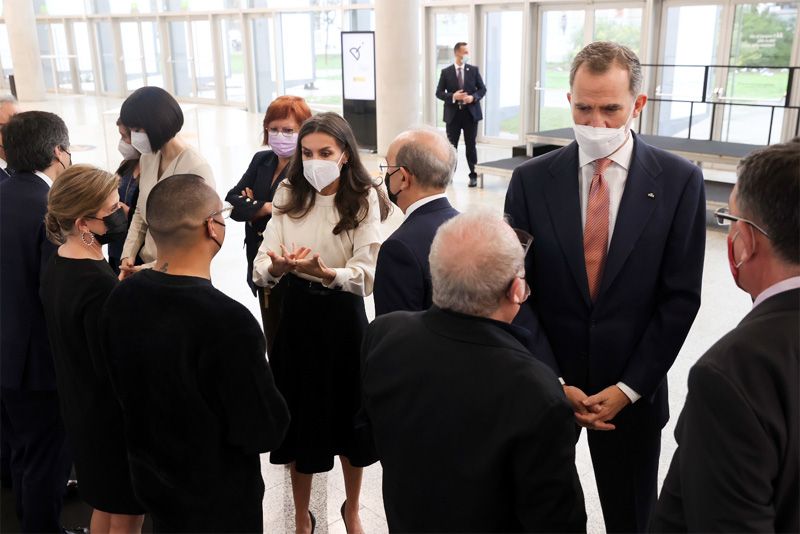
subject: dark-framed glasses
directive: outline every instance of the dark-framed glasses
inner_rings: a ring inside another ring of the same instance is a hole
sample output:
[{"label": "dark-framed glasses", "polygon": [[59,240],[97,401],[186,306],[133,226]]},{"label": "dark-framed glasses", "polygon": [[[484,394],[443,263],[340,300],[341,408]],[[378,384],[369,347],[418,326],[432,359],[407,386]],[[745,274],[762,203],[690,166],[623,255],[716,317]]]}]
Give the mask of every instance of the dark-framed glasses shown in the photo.
[{"label": "dark-framed glasses", "polygon": [[731,214],[729,207],[725,206],[718,209],[714,213],[717,224],[721,226],[730,226],[731,223],[739,221],[749,224],[768,238],[770,237],[767,232],[753,222],[742,217]]},{"label": "dark-framed glasses", "polygon": [[273,136],[282,135],[283,137],[290,138],[295,134],[295,130],[292,128],[267,128],[268,133]]}]

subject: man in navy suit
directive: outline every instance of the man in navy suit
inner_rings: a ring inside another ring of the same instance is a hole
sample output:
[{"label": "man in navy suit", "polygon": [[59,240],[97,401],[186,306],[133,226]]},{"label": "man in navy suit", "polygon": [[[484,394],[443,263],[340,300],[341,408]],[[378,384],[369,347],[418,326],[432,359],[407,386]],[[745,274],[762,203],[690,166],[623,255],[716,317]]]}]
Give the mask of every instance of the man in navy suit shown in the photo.
[{"label": "man in navy suit", "polygon": [[2,432],[11,447],[11,470],[18,515],[24,532],[61,532],[60,513],[70,466],[56,388],[54,365],[49,345],[39,290],[40,274],[57,247],[46,239],[44,222],[50,186],[71,163],[68,133],[65,123],[56,115],[38,110],[16,114],[3,129],[3,141],[9,165],[17,171],[12,176],[0,183],[0,293],[2,300],[0,311],[0,404],[2,411]]},{"label": "man in navy suit", "polygon": [[529,301],[552,347],[553,356],[546,361],[560,378],[578,424],[588,429],[588,440],[607,532],[644,532],[655,505],[661,430],[669,418],[666,375],[683,343],[699,307],[705,240],[705,201],[702,171],[686,160],[645,144],[629,130],[648,99],[641,91],[641,67],[635,54],[629,48],[609,42],[594,42],[583,49],[572,62],[569,97],[577,142],[529,161],[515,170],[507,193],[505,209],[513,225],[533,234],[535,241],[525,269],[533,293]]},{"label": "man in navy suit", "polygon": [[446,124],[447,137],[456,149],[463,129],[466,151],[466,156],[469,168],[469,187],[475,187],[477,183],[477,175],[474,169],[477,162],[476,141],[478,123],[483,117],[479,101],[486,95],[486,88],[477,67],[468,63],[469,50],[466,42],[459,42],[454,46],[455,62],[442,70],[436,92],[436,97],[444,102],[444,114],[443,119]]},{"label": "man in navy suit", "polygon": [[10,176],[10,167],[7,166],[5,151],[2,144],[2,128],[7,124],[11,117],[21,111],[15,98],[11,95],[0,95],[0,182],[6,179]]},{"label": "man in navy suit", "polygon": [[374,297],[376,316],[398,310],[421,311],[430,308],[432,301],[431,278],[428,256],[435,233],[441,224],[458,214],[448,201],[445,191],[451,181],[456,162],[456,150],[438,133],[427,130],[411,130],[400,134],[390,145],[386,157],[385,182],[390,199],[402,210],[406,217],[402,225],[382,244],[377,261],[374,288]]}]

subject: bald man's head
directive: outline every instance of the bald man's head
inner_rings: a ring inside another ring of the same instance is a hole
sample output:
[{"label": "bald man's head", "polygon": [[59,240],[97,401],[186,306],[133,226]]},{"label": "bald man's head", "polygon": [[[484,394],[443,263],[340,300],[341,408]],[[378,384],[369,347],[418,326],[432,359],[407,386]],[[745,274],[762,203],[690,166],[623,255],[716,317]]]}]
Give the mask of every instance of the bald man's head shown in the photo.
[{"label": "bald man's head", "polygon": [[214,189],[209,186],[200,176],[188,174],[171,176],[159,182],[151,191],[148,197],[146,207],[146,216],[149,229],[157,247],[180,248],[189,247],[206,238],[205,231],[206,222],[210,215],[222,209],[222,202]]},{"label": "bald man's head", "polygon": [[455,149],[443,135],[437,131],[430,129],[415,129],[403,132],[395,139],[390,147],[390,152],[394,157],[395,163],[404,167],[416,178],[419,186],[424,189],[444,190],[451,182],[457,159]]}]

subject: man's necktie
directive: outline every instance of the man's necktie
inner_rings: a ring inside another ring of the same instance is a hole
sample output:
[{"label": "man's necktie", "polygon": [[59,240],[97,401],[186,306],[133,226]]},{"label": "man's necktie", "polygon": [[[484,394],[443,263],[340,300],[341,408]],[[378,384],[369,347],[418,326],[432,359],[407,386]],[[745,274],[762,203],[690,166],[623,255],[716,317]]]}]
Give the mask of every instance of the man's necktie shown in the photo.
[{"label": "man's necktie", "polygon": [[604,179],[604,173],[612,161],[606,157],[593,161],[594,171],[589,192],[584,231],[584,246],[585,262],[590,295],[593,302],[595,301],[599,290],[608,249],[609,231],[609,195],[607,183]]},{"label": "man's necktie", "polygon": [[463,72],[463,68],[458,66],[457,71],[457,77],[458,85],[460,90],[463,90],[464,86]]}]

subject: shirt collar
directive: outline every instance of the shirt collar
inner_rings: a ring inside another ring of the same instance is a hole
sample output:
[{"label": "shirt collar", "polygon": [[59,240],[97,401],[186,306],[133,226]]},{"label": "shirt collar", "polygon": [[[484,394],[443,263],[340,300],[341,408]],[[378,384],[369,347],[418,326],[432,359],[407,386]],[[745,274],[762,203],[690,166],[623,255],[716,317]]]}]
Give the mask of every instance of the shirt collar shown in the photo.
[{"label": "shirt collar", "polygon": [[462,63],[462,65],[459,65],[454,62],[453,64],[456,69],[456,70],[460,68],[465,68],[467,65],[468,64]]},{"label": "shirt collar", "polygon": [[412,212],[425,205],[431,202],[440,198],[444,198],[447,196],[446,193],[439,193],[441,194],[436,194],[426,197],[420,199],[410,205],[406,210],[405,215],[406,219],[410,216]]},{"label": "shirt collar", "polygon": [[38,176],[47,184],[49,188],[52,188],[53,182],[51,178],[41,171],[34,171],[34,173]]},{"label": "shirt collar", "polygon": [[760,304],[769,298],[783,292],[800,288],[800,276],[794,276],[796,277],[791,277],[772,285],[758,295],[753,304],[753,308],[755,308]]},{"label": "shirt collar", "polygon": [[[609,158],[627,171],[629,169],[633,151],[634,141],[634,136],[631,130],[626,140],[620,148],[613,154]],[[583,151],[579,145],[579,166],[582,167],[595,161]]]},{"label": "shirt collar", "polygon": [[4,168],[2,169],[7,169],[8,166],[7,161],[2,158],[0,158],[0,167]]}]

